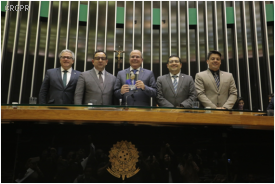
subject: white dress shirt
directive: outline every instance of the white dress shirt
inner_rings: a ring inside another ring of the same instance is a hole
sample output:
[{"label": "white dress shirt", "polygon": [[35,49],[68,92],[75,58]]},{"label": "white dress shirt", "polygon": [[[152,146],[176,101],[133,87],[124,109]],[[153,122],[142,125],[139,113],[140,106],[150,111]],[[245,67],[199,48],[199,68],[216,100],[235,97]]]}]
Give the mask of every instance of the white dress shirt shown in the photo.
[{"label": "white dress shirt", "polygon": [[[72,70],[72,67],[68,69],[67,72],[67,81],[66,86],[69,82],[71,77]],[[63,73],[64,69],[61,67],[62,80],[63,80],[64,72]]]},{"label": "white dress shirt", "polygon": [[[174,82],[174,80],[173,76],[176,76],[170,73],[170,77],[172,81],[173,84]],[[177,74],[175,75],[179,77],[176,78],[178,84],[179,80],[180,72]]]},{"label": "white dress shirt", "polygon": [[[102,77],[104,83],[105,77],[105,68],[102,72]],[[96,72],[96,74],[99,80],[99,73],[98,75],[99,71],[94,67],[94,69]]]},{"label": "white dress shirt", "polygon": [[[140,67],[135,70],[137,70],[136,74],[139,74],[140,68]],[[130,70],[132,74],[134,72],[132,71],[133,69],[130,65]]]}]

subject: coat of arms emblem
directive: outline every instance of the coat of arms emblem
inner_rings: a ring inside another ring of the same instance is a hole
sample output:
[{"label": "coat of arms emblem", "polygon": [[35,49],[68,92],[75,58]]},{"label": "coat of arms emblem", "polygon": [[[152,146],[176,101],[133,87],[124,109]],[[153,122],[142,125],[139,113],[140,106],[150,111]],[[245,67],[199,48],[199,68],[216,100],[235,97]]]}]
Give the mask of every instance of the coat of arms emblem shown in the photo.
[{"label": "coat of arms emblem", "polygon": [[124,180],[126,175],[127,178],[133,177],[132,176],[139,172],[140,168],[136,168],[136,164],[138,161],[138,152],[134,145],[130,142],[125,141],[121,141],[116,144],[115,143],[109,152],[109,156],[111,164],[111,168],[108,167],[107,169],[109,173],[118,178],[122,177],[122,180]]}]

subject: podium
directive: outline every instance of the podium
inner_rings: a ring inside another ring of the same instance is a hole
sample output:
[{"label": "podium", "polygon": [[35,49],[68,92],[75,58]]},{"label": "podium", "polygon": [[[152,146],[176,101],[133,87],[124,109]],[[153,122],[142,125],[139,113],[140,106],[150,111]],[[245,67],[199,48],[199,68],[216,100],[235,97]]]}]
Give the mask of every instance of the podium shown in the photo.
[{"label": "podium", "polygon": [[196,125],[218,125],[222,126],[224,125],[236,127],[241,127],[251,129],[274,129],[274,116],[266,116],[266,112],[248,111],[220,110],[214,109],[195,109],[173,108],[146,107],[104,106],[57,106],[27,105],[18,105],[14,107],[11,105],[1,105],[1,117],[2,123],[15,122],[33,121],[47,123],[53,122],[78,124],[95,123],[121,123],[126,122],[130,124],[140,125],[165,126]]},{"label": "podium", "polygon": [[[175,154],[180,157],[186,153],[196,154],[196,150],[200,149],[203,162],[210,158],[214,152],[225,160],[229,160],[223,167],[223,174],[226,175],[233,171],[231,167],[235,163],[236,151],[241,159],[239,160],[240,172],[259,173],[273,175],[274,161],[273,163],[274,151],[274,116],[266,116],[266,112],[205,109],[168,108],[152,107],[112,106],[91,106],[85,105],[81,106],[73,105],[60,106],[56,105],[20,105],[2,104],[1,109],[1,116],[2,158],[2,170],[9,166],[16,161],[15,168],[16,174],[23,168],[27,158],[38,155],[49,146],[57,149],[58,155],[65,157],[70,150],[76,150],[80,148],[84,148],[88,150],[90,143],[85,139],[90,136],[96,149],[101,149],[106,155],[108,160],[109,150],[119,141],[127,141],[132,143],[143,156],[139,155],[145,159],[152,155],[158,156],[161,146],[168,143]],[[214,178],[214,174],[213,177],[201,176],[201,182],[211,182]],[[209,163],[205,162],[201,169],[210,167]],[[215,168],[212,167],[214,173]]]}]

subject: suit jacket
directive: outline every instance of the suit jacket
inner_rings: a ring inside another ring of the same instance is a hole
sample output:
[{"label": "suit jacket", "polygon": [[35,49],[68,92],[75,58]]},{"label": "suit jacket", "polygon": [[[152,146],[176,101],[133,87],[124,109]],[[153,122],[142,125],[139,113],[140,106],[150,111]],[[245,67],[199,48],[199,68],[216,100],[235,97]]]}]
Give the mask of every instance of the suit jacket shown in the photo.
[{"label": "suit jacket", "polygon": [[220,85],[218,90],[216,84],[214,77],[213,76],[213,75],[209,69],[206,69],[208,70],[196,74],[195,82],[195,86],[197,91],[198,98],[201,103],[204,107],[212,107],[210,108],[224,107],[228,109],[232,109],[237,99],[237,90],[235,84],[234,79],[231,73],[220,71],[219,75],[220,79]]},{"label": "suit jacket", "polygon": [[79,76],[81,72],[80,72],[76,70],[72,69],[70,80],[66,87],[63,86],[62,74],[61,73],[61,68],[53,68],[55,69],[51,69],[47,70],[46,74],[39,93],[39,104],[74,104],[74,95],[77,81]]},{"label": "suit jacket", "polygon": [[271,109],[272,111],[274,108],[274,97],[272,97],[271,101],[268,106],[267,109],[267,110]]},{"label": "suit jacket", "polygon": [[117,99],[122,99],[122,101],[125,105],[126,99],[127,96],[127,105],[134,106],[150,106],[150,97],[156,97],[156,87],[155,78],[153,72],[151,71],[140,67],[139,75],[138,76],[138,80],[140,80],[144,82],[145,88],[144,90],[140,89],[130,91],[122,95],[120,93],[122,85],[126,84],[126,74],[131,72],[130,71],[130,67],[124,70],[119,71],[117,77],[114,88],[115,92],[115,95]]},{"label": "suit jacket", "polygon": [[175,92],[173,84],[171,78],[170,73],[165,75],[158,77],[157,82],[157,101],[159,106],[170,107],[174,107],[182,105],[183,107],[187,108],[191,108],[192,106],[192,102],[197,100],[197,93],[195,88],[193,79],[191,76],[181,73],[179,76],[177,91]]},{"label": "suit jacket", "polygon": [[97,105],[112,105],[113,103],[113,90],[116,77],[109,73],[105,70],[105,76],[103,90],[100,86],[100,83],[95,70],[93,68],[92,70],[86,71],[82,73],[79,77],[76,88],[75,92],[74,101],[76,105],[88,104],[90,100],[94,99],[97,100]]}]

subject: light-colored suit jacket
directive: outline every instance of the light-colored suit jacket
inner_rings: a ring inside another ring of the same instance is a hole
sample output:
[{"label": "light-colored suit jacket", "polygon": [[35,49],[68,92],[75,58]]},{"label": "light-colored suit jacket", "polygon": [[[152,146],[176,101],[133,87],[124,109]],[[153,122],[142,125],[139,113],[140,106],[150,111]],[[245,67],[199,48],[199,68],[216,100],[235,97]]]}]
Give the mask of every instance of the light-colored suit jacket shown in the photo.
[{"label": "light-colored suit jacket", "polygon": [[105,74],[104,85],[103,90],[100,86],[100,83],[98,78],[94,69],[81,73],[79,77],[76,88],[75,93],[74,100],[74,104],[79,105],[83,104],[86,105],[93,99],[93,100],[97,100],[97,105],[113,105],[113,90],[116,77],[109,73],[105,70]]},{"label": "light-colored suit jacket", "polygon": [[175,92],[170,73],[165,75],[158,77],[157,82],[157,101],[159,106],[166,107],[173,107],[180,106],[180,103],[183,107],[187,108],[191,108],[192,106],[192,102],[197,100],[197,93],[195,87],[193,79],[191,76],[181,73],[179,76],[177,91]]},{"label": "light-colored suit jacket", "polygon": [[126,74],[131,72],[130,71],[130,67],[124,70],[119,71],[116,80],[114,88],[115,92],[115,95],[117,99],[121,99],[123,100],[123,104],[125,104],[126,98],[127,96],[127,105],[136,106],[150,106],[150,97],[156,97],[156,87],[155,78],[153,72],[149,70],[140,67],[139,75],[138,76],[138,80],[144,81],[143,82],[146,88],[143,90],[139,89],[130,91],[122,95],[120,93],[122,85],[126,84]]},{"label": "light-colored suit jacket", "polygon": [[234,79],[231,73],[220,71],[219,75],[220,79],[220,85],[218,90],[216,84],[214,77],[213,76],[213,75],[209,69],[206,69],[208,70],[196,74],[195,82],[195,86],[197,91],[198,98],[201,103],[204,107],[212,107],[210,108],[224,107],[228,109],[232,109],[237,99],[237,90],[236,88]]}]

